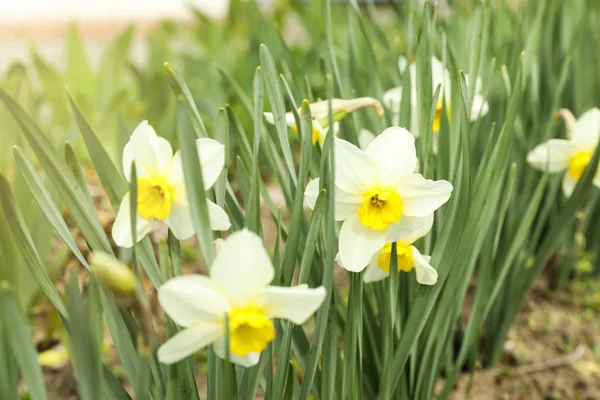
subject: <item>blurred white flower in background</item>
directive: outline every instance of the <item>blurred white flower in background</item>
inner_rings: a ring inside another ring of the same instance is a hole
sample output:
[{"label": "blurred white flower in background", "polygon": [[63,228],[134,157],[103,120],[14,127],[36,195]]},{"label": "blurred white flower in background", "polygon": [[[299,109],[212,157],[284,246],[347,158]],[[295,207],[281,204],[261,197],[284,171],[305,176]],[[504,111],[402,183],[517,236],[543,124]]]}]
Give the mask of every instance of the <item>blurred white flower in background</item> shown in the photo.
[{"label": "blurred white flower in background", "polygon": [[[568,139],[551,139],[544,143],[539,145],[529,152],[527,160],[530,165],[539,170],[553,173],[567,171],[564,175],[562,183],[563,194],[567,197],[571,195],[591,159],[600,139],[600,109],[594,108],[587,111],[576,120],[570,111],[565,109],[560,110],[559,115],[565,120]],[[600,188],[600,166],[593,180],[593,184]]]},{"label": "blurred white flower in background", "polygon": [[[432,125],[432,129],[434,134],[434,151],[437,151],[437,134],[440,129],[443,106],[443,102],[446,101],[446,111],[449,118],[451,111],[451,78],[450,74],[442,62],[435,57],[432,57],[431,74],[432,72],[432,89],[434,94],[438,85],[442,85],[436,105],[436,111]],[[414,62],[408,66],[410,77],[410,130],[417,138],[419,135],[419,107],[417,87],[417,68]],[[383,103],[390,111],[393,125],[401,126],[405,125],[404,121],[400,121],[400,109],[403,96],[403,88],[400,85],[385,92],[383,96]],[[477,77],[475,85],[475,89],[470,116],[471,120],[474,121],[486,115],[489,110],[489,106],[486,100],[481,93],[482,85],[481,79]],[[402,74],[407,66],[407,61],[404,57],[400,56],[398,62],[398,66]],[[466,73],[465,78],[469,83],[469,77]]]}]

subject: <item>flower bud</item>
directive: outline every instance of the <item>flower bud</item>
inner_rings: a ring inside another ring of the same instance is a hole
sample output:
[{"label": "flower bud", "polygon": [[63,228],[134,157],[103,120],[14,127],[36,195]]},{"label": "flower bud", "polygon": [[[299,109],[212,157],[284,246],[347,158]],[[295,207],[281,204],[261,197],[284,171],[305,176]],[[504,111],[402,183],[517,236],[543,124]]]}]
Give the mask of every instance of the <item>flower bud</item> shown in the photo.
[{"label": "flower bud", "polygon": [[[384,114],[384,110],[380,102],[374,98],[366,97],[360,97],[362,98],[350,99],[332,99],[332,108],[334,121],[339,121],[351,113],[363,108],[374,108],[380,117]],[[313,119],[318,120],[320,124],[324,127],[328,125],[329,100],[325,100],[310,104],[311,114]]]},{"label": "flower bud", "polygon": [[90,261],[91,271],[95,278],[103,284],[108,289],[116,295],[127,295],[131,294],[135,291],[136,281],[134,274],[129,268],[114,257],[106,253],[97,251],[92,253]]}]

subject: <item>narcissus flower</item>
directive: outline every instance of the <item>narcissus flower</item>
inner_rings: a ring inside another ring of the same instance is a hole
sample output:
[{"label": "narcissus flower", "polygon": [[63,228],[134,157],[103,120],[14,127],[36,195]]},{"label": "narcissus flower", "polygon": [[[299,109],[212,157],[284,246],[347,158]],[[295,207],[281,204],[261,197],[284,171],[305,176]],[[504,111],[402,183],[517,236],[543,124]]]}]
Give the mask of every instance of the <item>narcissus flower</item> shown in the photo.
[{"label": "narcissus flower", "polygon": [[[527,156],[528,163],[538,170],[547,171],[551,173],[566,171],[562,183],[562,187],[565,197],[570,196],[590,161],[599,142],[600,136],[600,109],[594,108],[585,112],[577,121],[568,110],[563,109],[558,113],[566,122],[568,139],[551,139],[546,142],[535,147]],[[595,186],[600,187],[600,167],[596,172],[593,182]]]},{"label": "narcissus flower", "polygon": [[[434,285],[437,281],[438,273],[429,263],[431,257],[421,254],[417,248],[411,244],[415,241],[424,236],[430,231],[433,223],[433,213],[431,215],[420,220],[421,225],[414,227],[414,231],[400,241],[396,242],[396,250],[398,271],[409,272],[414,268],[416,273],[416,278],[418,283],[428,285]],[[392,243],[387,243],[374,254],[363,276],[364,283],[374,282],[387,278],[389,274],[391,263]],[[336,261],[343,267],[339,256]]]},{"label": "narcissus flower", "polygon": [[259,237],[250,231],[242,230],[231,235],[222,243],[208,276],[188,275],[173,278],[159,288],[158,297],[160,304],[173,321],[184,328],[159,348],[158,357],[161,362],[168,364],[176,362],[211,344],[218,356],[225,359],[226,315],[229,319],[230,361],[246,367],[254,365],[258,362],[260,354],[275,337],[273,318],[287,319],[298,325],[303,324],[323,302],[327,291],[322,287],[312,289],[304,285],[293,287],[268,286],[274,276],[274,269]]},{"label": "narcissus flower", "polygon": [[[179,152],[174,154],[171,145],[166,139],[159,137],[146,120],[137,126],[123,152],[123,166],[126,179],[130,182],[131,166],[135,162],[137,179],[137,216],[136,225],[138,242],[150,232],[153,221],[164,221],[178,239],[186,239],[195,234],[186,193],[181,157]],[[224,168],[224,146],[213,139],[197,139],[196,144],[201,164],[205,189],[211,188]],[[122,200],[112,231],[113,239],[119,247],[133,247],[131,222],[130,193],[128,192]],[[208,200],[208,206],[211,228],[215,230],[227,230],[230,226],[229,218],[223,209]]]},{"label": "narcissus flower", "polygon": [[[428,180],[421,175],[414,173],[417,161],[414,138],[410,132],[403,128],[393,127],[387,129],[372,140],[365,151],[344,140],[336,139],[335,220],[343,222],[339,239],[339,252],[341,263],[348,270],[357,272],[362,270],[367,266],[374,255],[388,242],[403,241],[422,225],[422,218],[428,217],[448,200],[453,188],[449,182]],[[305,195],[310,208],[314,207],[319,191],[319,180],[315,179],[307,185]]]},{"label": "narcissus flower", "polygon": [[[451,106],[451,83],[450,74],[441,61],[433,56],[431,68],[432,76],[432,88],[435,94],[436,87],[441,84],[441,91],[436,106],[436,112],[432,126],[433,133],[438,133],[441,125],[441,119],[444,98],[446,102],[446,111],[450,116]],[[417,77],[416,64],[412,63],[409,67],[411,86],[410,100],[411,104],[411,124],[410,129],[413,134],[418,137],[419,133],[419,107],[417,91]],[[398,125],[403,121],[399,121],[400,115],[400,106],[403,92],[401,87],[396,87],[385,92],[383,96],[383,101],[385,105],[392,113],[392,124]],[[481,93],[481,88],[482,84],[481,79],[477,77],[474,97],[472,102],[471,115],[470,113],[471,120],[476,120],[486,115],[489,110],[489,105]],[[402,73],[406,67],[407,62],[404,57],[399,57],[399,68]],[[467,82],[469,82],[469,76],[465,75]]]},{"label": "narcissus flower", "polygon": [[[383,115],[383,108],[379,102],[375,99],[367,97],[352,99],[332,99],[333,118],[335,122],[333,128],[334,135],[337,135],[338,127],[337,121],[341,120],[349,114],[363,108],[374,108],[379,115]],[[312,130],[312,141],[314,145],[318,143],[322,146],[329,128],[328,126],[329,120],[329,101],[320,101],[310,104],[311,115],[313,119]],[[292,112],[288,112],[285,116],[287,125],[295,131],[297,131],[296,121]],[[271,124],[275,124],[273,114],[266,112],[264,115],[266,120]]]}]

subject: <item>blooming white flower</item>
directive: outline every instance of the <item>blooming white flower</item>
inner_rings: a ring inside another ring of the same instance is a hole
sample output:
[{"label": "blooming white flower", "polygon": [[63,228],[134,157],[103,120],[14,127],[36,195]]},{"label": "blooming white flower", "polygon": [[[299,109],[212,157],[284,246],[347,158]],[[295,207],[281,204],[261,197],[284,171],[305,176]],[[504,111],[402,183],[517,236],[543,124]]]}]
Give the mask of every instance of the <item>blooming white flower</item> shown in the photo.
[{"label": "blooming white flower", "polygon": [[[446,102],[446,110],[449,116],[451,108],[451,83],[450,74],[441,61],[435,57],[432,57],[432,88],[435,93],[437,86],[441,84],[441,90],[436,107],[436,112],[432,127],[434,133],[438,133],[440,128],[443,103],[444,98]],[[411,124],[410,129],[413,134],[418,137],[419,133],[419,117],[418,113],[419,107],[417,95],[417,78],[416,63],[411,63],[409,67],[409,71],[411,83]],[[383,98],[383,103],[392,113],[392,125],[400,125],[400,106],[402,98],[402,87],[396,87],[384,93]],[[475,92],[472,104],[471,113],[471,120],[475,120],[486,115],[489,110],[489,105],[481,93],[482,81],[477,76],[475,86]],[[408,63],[404,57],[399,57],[399,68],[402,73]],[[465,77],[468,83],[470,78],[467,73]]]},{"label": "blooming white flower", "polygon": [[[381,249],[385,243],[401,241],[413,234],[417,227],[422,226],[422,218],[427,217],[448,200],[453,188],[449,182],[428,180],[421,175],[414,173],[417,161],[414,138],[410,132],[403,128],[393,127],[387,129],[378,136],[374,138],[365,151],[344,140],[336,139],[335,220],[343,222],[339,239],[339,252],[341,263],[348,270],[357,272],[364,269],[377,251]],[[319,192],[319,180],[315,179],[307,185],[305,195],[308,206],[313,209]]]},{"label": "blooming white flower", "polygon": [[226,315],[229,319],[230,361],[246,367],[254,365],[258,362],[260,354],[275,337],[275,328],[271,318],[287,319],[298,325],[303,324],[323,302],[327,291],[322,287],[312,289],[304,285],[293,287],[268,286],[274,276],[274,269],[260,238],[247,229],[232,234],[222,243],[208,276],[188,275],[173,278],[158,289],[158,297],[160,304],[173,321],[184,328],[159,348],[158,357],[161,362],[168,364],[176,362],[212,343],[216,354],[225,360]]},{"label": "blooming white flower", "polygon": [[[331,106],[334,116],[333,132],[336,137],[339,129],[337,121],[341,120],[349,114],[363,108],[374,108],[379,115],[383,115],[383,108],[377,100],[369,97],[362,97],[353,99],[331,99]],[[329,128],[327,125],[329,122],[329,101],[325,100],[309,104],[313,121],[312,132],[312,141],[314,145],[318,143],[322,146]],[[288,112],[285,116],[287,125],[297,132],[297,128],[294,116],[292,112]],[[274,117],[272,113],[264,112],[265,119],[271,124],[274,124]],[[298,113],[301,113],[299,108]]]},{"label": "blooming white flower", "polygon": [[[564,109],[560,112],[565,120],[567,127],[568,139],[551,139],[544,143],[539,145],[529,152],[527,159],[528,163],[538,170],[547,171],[551,173],[560,172],[566,170],[562,183],[563,192],[566,197],[570,196],[590,161],[600,139],[600,109],[594,108],[587,111],[576,120],[570,112]],[[600,187],[600,169],[599,167],[592,182],[595,186]]]},{"label": "blooming white flower", "polygon": [[[313,119],[312,124],[312,143],[317,145],[317,143],[321,146],[323,146],[325,138],[329,129],[328,126],[324,127],[320,124],[318,120]],[[293,113],[289,112],[291,113],[286,113],[286,125],[296,132],[298,131]],[[272,113],[266,112],[265,111],[264,116],[267,122],[274,125],[274,117]],[[334,135],[337,135],[339,128],[337,121],[334,125]]]},{"label": "blooming white flower", "polygon": [[[398,271],[410,272],[414,267],[416,274],[417,283],[428,285],[434,285],[437,281],[438,273],[429,263],[431,257],[421,254],[417,248],[411,244],[415,241],[424,236],[430,231],[433,224],[434,215],[432,214],[424,218],[420,219],[421,226],[415,226],[414,231],[400,241],[396,242],[397,261]],[[385,244],[382,248],[375,253],[366,269],[363,279],[365,283],[375,282],[384,279],[389,276],[392,248],[392,242]],[[338,254],[336,261],[343,266]]]},{"label": "blooming white flower", "polygon": [[[137,126],[123,152],[123,170],[128,182],[131,177],[131,165],[135,162],[137,179],[137,216],[136,225],[138,242],[149,233],[154,220],[164,221],[178,239],[187,239],[195,233],[185,187],[182,162],[179,151],[173,154],[172,147],[166,139],[159,137],[146,120]],[[202,167],[204,185],[207,190],[214,184],[224,167],[224,146],[213,139],[197,139],[196,144]],[[130,193],[128,192],[122,200],[112,230],[113,239],[119,247],[133,247],[131,222]],[[230,226],[229,218],[225,211],[213,202],[207,201],[211,228],[215,230],[227,230]]]}]

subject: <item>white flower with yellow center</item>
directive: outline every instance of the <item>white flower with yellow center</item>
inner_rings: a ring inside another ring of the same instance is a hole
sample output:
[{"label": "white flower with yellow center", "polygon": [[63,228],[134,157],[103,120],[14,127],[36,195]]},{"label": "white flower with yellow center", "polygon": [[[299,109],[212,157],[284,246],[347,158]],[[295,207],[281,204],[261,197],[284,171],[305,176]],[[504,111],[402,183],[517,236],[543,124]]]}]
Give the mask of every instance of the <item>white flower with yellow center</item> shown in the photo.
[{"label": "white flower with yellow center", "polygon": [[[318,120],[313,119],[312,124],[312,143],[315,144],[323,145],[325,138],[329,129],[328,127],[324,127],[320,124]],[[286,114],[286,122],[287,126],[291,128],[295,132],[299,131],[296,125],[295,118],[291,112]],[[274,125],[274,117],[272,113],[265,112],[264,116],[267,122]],[[334,125],[334,134],[337,135],[338,127],[337,121]]]},{"label": "white flower with yellow center", "polygon": [[[146,120],[137,126],[123,152],[123,170],[128,182],[131,178],[131,165],[135,162],[137,179],[137,208],[136,231],[137,241],[141,240],[150,232],[152,224],[156,220],[164,222],[178,239],[187,239],[195,233],[185,187],[181,157],[179,152],[174,154],[171,145],[166,139],[159,137]],[[214,184],[224,167],[224,146],[213,139],[197,139],[196,144],[201,163],[204,184],[207,191]],[[133,247],[131,220],[130,193],[128,192],[122,200],[112,230],[113,239],[119,247]],[[227,230],[230,226],[229,218],[223,209],[208,200],[208,206],[211,228],[215,230]]]},{"label": "white flower with yellow center", "polygon": [[[351,113],[360,109],[367,108],[374,108],[379,115],[383,115],[383,108],[377,100],[369,97],[362,97],[353,99],[331,99],[331,105],[334,121],[333,129],[334,135],[337,135],[339,128],[337,121],[341,120]],[[329,101],[325,100],[309,104],[311,115],[313,119],[312,124],[312,140],[313,144],[319,143],[322,147],[329,128],[327,125],[329,122]],[[287,125],[297,132],[296,122],[292,112],[288,112],[285,116]],[[275,124],[273,114],[267,112],[263,114],[268,123]],[[298,113],[301,113],[299,108]]]},{"label": "white flower with yellow center", "polygon": [[[436,113],[433,122],[432,127],[433,133],[438,133],[440,129],[443,104],[444,98],[446,102],[446,111],[449,117],[451,109],[451,83],[450,74],[441,61],[433,56],[431,68],[432,76],[432,89],[434,94],[438,85],[441,85],[441,91],[436,106]],[[410,63],[409,70],[411,85],[411,132],[418,137],[419,133],[419,107],[417,91],[417,78],[416,63]],[[399,121],[400,115],[400,106],[402,99],[402,87],[396,87],[385,92],[383,96],[383,102],[392,114],[392,124],[398,125],[403,121]],[[470,117],[472,121],[476,120],[486,115],[489,110],[489,105],[481,93],[482,84],[481,79],[477,77],[475,85],[475,92],[472,104]],[[402,73],[406,67],[407,62],[404,57],[399,57],[399,68]],[[465,77],[469,83],[469,77],[467,73]]]},{"label": "white flower with yellow center", "polygon": [[[402,241],[423,224],[422,219],[429,216],[449,199],[453,188],[449,182],[428,180],[421,175],[414,172],[417,161],[413,135],[404,128],[392,127],[375,137],[364,151],[344,140],[336,140],[335,219],[343,222],[339,239],[339,253],[341,264],[348,270],[356,272],[363,270],[369,263],[376,252],[388,242]],[[305,196],[310,209],[314,207],[319,191],[319,180],[315,179],[307,185]]]},{"label": "white flower with yellow center", "polygon": [[[416,278],[418,283],[428,285],[434,285],[437,281],[438,273],[429,263],[431,257],[421,254],[417,248],[412,245],[415,241],[424,236],[430,231],[433,224],[434,217],[433,214],[420,220],[421,226],[415,226],[414,231],[400,241],[396,242],[397,267],[398,271],[409,272],[414,268],[416,273]],[[380,281],[388,277],[391,265],[392,243],[386,243],[382,248],[375,253],[368,265],[364,274],[363,279],[365,283]],[[339,257],[337,257],[337,263],[343,266]]]},{"label": "white flower with yellow center", "polygon": [[259,237],[250,231],[244,230],[232,234],[221,244],[208,276],[188,275],[173,278],[158,289],[158,298],[162,307],[175,323],[184,328],[160,347],[158,357],[161,362],[168,364],[176,362],[211,344],[219,357],[226,359],[226,316],[229,320],[230,360],[235,363],[247,367],[254,365],[258,362],[260,354],[275,337],[273,318],[286,319],[301,326],[323,302],[326,292],[323,287],[309,288],[305,285],[290,287],[268,286],[274,276],[274,269]]},{"label": "white flower with yellow center", "polygon": [[[600,109],[594,108],[586,111],[577,121],[568,110],[561,110],[561,115],[565,120],[567,128],[568,139],[551,139],[546,142],[535,147],[527,156],[528,163],[538,170],[547,171],[551,173],[566,171],[562,183],[562,188],[565,196],[569,198],[591,159],[600,139]],[[592,182],[595,186],[600,187],[600,169],[599,167]]]}]

